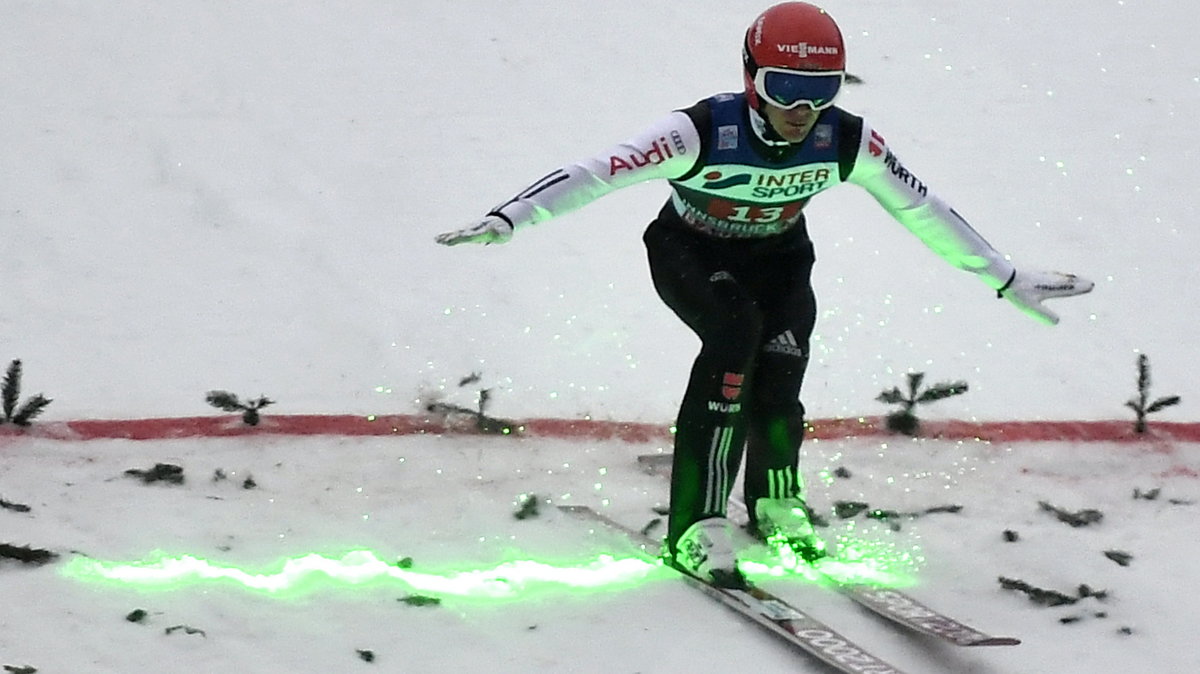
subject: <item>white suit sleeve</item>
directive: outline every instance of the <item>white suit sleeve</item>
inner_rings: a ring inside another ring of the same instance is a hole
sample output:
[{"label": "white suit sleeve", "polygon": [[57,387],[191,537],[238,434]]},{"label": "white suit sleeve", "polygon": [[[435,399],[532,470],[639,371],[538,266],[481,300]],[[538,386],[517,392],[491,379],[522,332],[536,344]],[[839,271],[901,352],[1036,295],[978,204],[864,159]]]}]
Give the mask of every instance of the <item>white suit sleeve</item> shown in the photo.
[{"label": "white suit sleeve", "polygon": [[876,132],[864,121],[856,161],[847,180],[864,188],[881,204],[883,208],[937,254],[955,267],[977,274],[993,289],[1004,287],[1013,276],[1013,266],[948,205],[930,191],[927,186],[906,169],[888,147],[882,136]]},{"label": "white suit sleeve", "polygon": [[556,169],[488,213],[508,220],[516,230],[557,217],[580,208],[605,195],[627,186],[654,179],[670,179],[684,175],[694,166],[699,157],[701,145],[699,135],[690,118],[684,112],[672,112],[638,135],[591,157]]}]

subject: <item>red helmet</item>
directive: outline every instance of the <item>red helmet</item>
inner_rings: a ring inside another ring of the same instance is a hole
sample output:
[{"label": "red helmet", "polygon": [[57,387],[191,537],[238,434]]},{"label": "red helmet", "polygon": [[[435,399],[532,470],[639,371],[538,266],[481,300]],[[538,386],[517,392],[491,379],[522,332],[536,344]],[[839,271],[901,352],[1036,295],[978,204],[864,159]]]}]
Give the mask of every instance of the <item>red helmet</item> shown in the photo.
[{"label": "red helmet", "polygon": [[842,34],[834,20],[825,10],[805,2],[785,2],[771,7],[758,16],[747,30],[743,50],[743,64],[747,101],[752,108],[758,109],[761,103],[756,78],[762,68],[836,74],[840,77],[845,72],[845,52]]}]

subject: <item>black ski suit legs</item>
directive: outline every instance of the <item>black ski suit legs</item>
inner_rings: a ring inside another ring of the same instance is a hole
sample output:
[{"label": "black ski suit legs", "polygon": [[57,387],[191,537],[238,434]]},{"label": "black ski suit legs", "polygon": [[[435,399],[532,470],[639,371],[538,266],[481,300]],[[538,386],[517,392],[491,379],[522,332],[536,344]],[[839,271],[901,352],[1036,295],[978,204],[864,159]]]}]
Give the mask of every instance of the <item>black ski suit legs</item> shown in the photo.
[{"label": "black ski suit legs", "polygon": [[701,339],[701,349],[694,362],[676,422],[667,543],[672,554],[677,540],[692,523],[708,517],[725,515],[728,499],[745,453],[744,495],[751,515],[757,498],[801,496],[804,488],[797,466],[805,413],[798,397],[808,359],[808,344],[817,312],[810,279],[814,259],[811,244],[803,239],[791,245],[765,248],[760,241],[747,242],[715,240],[655,222],[646,230],[645,238],[654,286],[662,299]]}]

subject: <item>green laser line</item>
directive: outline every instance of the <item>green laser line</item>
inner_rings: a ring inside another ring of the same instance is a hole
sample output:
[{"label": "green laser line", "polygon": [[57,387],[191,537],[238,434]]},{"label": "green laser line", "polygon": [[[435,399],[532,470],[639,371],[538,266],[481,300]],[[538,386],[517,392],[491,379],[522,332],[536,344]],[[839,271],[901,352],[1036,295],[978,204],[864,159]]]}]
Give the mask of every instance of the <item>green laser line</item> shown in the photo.
[{"label": "green laser line", "polygon": [[[337,585],[359,585],[371,582],[396,582],[411,591],[446,596],[494,599],[512,599],[539,588],[561,588],[577,590],[611,590],[675,575],[660,560],[639,556],[618,557],[606,554],[575,564],[554,564],[530,560],[509,561],[491,568],[441,573],[413,570],[385,561],[369,550],[356,550],[335,558],[314,553],[286,560],[276,571],[251,571],[189,555],[160,557],[133,563],[103,561],[80,556],[63,566],[64,575],[82,581],[107,581],[132,586],[167,588],[210,581],[229,581],[250,590],[274,594],[300,588],[305,582],[327,580]],[[912,584],[903,576],[877,560],[827,560],[821,564],[821,573],[800,561],[783,559],[770,562],[742,561],[741,568],[751,578],[799,578],[820,583],[823,573],[840,581],[892,586]]]},{"label": "green laser line", "polygon": [[559,586],[580,589],[595,589],[637,582],[661,570],[659,565],[645,559],[630,557],[618,559],[610,555],[601,555],[590,561],[572,565],[557,565],[527,560],[505,562],[493,568],[439,574],[402,568],[385,561],[369,550],[357,550],[336,558],[314,553],[286,560],[278,571],[270,572],[253,572],[187,555],[130,563],[109,562],[85,558],[75,558],[64,567],[64,574],[80,580],[102,580],[142,586],[159,586],[201,581],[228,580],[252,590],[274,593],[296,588],[304,581],[324,577],[339,584],[356,585],[383,580],[394,580],[414,591],[454,596],[504,598],[517,596],[524,590],[540,585]]}]

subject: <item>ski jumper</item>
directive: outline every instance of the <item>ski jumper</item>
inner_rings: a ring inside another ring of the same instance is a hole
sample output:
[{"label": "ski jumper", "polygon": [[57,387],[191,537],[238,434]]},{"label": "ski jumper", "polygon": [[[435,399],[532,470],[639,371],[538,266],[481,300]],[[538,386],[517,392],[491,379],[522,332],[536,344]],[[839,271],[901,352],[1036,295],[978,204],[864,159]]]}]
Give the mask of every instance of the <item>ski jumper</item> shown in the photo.
[{"label": "ski jumper", "polygon": [[804,429],[804,408],[799,399],[817,310],[810,278],[815,259],[803,208],[814,195],[844,182],[864,187],[891,215],[951,265],[979,275],[993,290],[1003,287],[1014,268],[959,216],[904,167],[885,141],[862,118],[835,106],[823,110],[808,136],[801,143],[772,142],[761,118],[749,110],[743,93],[719,94],[666,116],[637,137],[585,160],[557,169],[490,212],[519,229],[567,213],[619,188],[652,179],[668,180],[672,196],[643,233],[652,277],[658,295],[702,341],[677,415],[667,542],[671,554],[680,535],[695,521],[723,514],[745,451],[744,495],[752,518],[757,498],[805,497],[797,462]]}]

